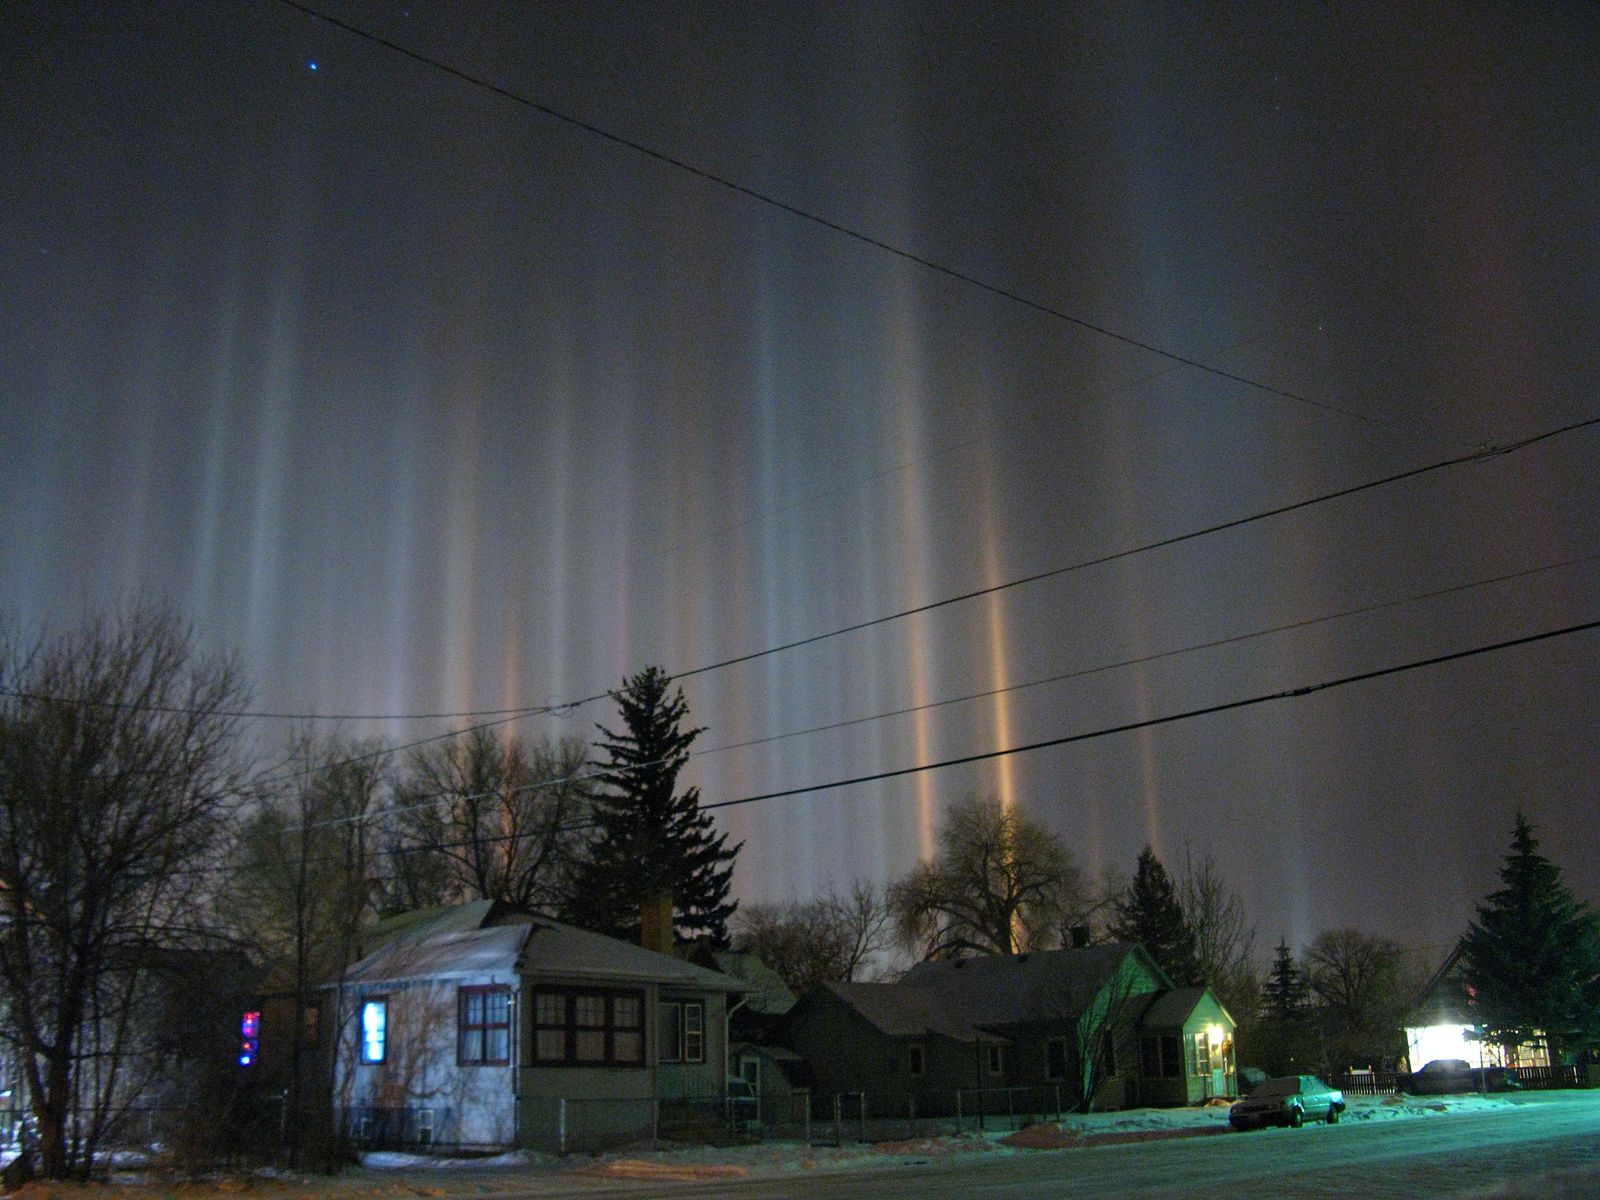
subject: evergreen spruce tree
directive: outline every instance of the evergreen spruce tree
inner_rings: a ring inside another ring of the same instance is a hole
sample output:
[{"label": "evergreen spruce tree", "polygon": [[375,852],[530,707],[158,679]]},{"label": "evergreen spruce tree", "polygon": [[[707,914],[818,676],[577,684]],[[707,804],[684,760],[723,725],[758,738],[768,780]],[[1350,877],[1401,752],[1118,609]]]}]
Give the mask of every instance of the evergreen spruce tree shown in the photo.
[{"label": "evergreen spruce tree", "polygon": [[1600,1008],[1594,984],[1600,973],[1600,954],[1595,913],[1576,900],[1562,880],[1560,869],[1539,853],[1532,827],[1520,810],[1516,815],[1511,850],[1500,873],[1504,886],[1480,905],[1464,941],[1465,977],[1474,1001],[1473,1012],[1489,1040],[1510,1044],[1545,1039],[1553,1063],[1559,1060],[1561,1048],[1593,1043],[1600,1034]]},{"label": "evergreen spruce tree", "polygon": [[1174,883],[1148,844],[1139,856],[1135,876],[1124,896],[1115,904],[1116,918],[1112,926],[1113,936],[1121,940],[1141,943],[1178,986],[1200,984],[1194,932],[1178,898]]},{"label": "evergreen spruce tree", "polygon": [[1286,1025],[1300,1022],[1306,1017],[1309,993],[1309,986],[1304,974],[1296,963],[1285,940],[1279,940],[1268,981],[1263,989],[1263,997],[1268,1018]]},{"label": "evergreen spruce tree", "polygon": [[669,696],[670,676],[652,666],[628,679],[616,696],[624,729],[619,734],[600,725],[599,756],[590,764],[606,772],[606,783],[595,792],[594,807],[597,830],[587,858],[573,871],[564,916],[579,926],[630,940],[638,940],[643,902],[664,893],[674,902],[674,932],[686,937],[707,936],[719,949],[728,946],[727,921],[738,905],[729,899],[733,863],[740,846],[726,847],[726,834],[716,834],[711,816],[700,811],[698,787],[677,793],[677,776],[689,756],[689,748],[703,729],[683,727],[688,709],[680,689]]}]

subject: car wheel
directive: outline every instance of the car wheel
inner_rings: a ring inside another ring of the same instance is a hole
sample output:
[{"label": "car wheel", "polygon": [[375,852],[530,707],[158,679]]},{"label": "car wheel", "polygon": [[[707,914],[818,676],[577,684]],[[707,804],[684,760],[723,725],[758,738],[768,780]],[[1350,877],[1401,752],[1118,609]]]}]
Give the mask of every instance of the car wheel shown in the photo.
[{"label": "car wheel", "polygon": [[1338,1123],[1340,1116],[1340,1110],[1338,1106],[1330,1103],[1325,1121],[1330,1125]]},{"label": "car wheel", "polygon": [[1290,1127],[1294,1128],[1298,1128],[1302,1126],[1304,1117],[1303,1111],[1300,1107],[1296,1106],[1289,1110],[1288,1120]]}]

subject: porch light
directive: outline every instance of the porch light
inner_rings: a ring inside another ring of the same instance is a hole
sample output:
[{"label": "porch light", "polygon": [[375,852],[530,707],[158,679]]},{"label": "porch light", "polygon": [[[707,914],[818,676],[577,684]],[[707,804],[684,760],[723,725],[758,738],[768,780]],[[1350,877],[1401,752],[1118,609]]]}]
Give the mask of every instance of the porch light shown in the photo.
[{"label": "porch light", "polygon": [[1225,1031],[1221,1025],[1217,1024],[1212,1024],[1207,1027],[1208,1038],[1211,1045],[1220,1047],[1225,1041]]}]

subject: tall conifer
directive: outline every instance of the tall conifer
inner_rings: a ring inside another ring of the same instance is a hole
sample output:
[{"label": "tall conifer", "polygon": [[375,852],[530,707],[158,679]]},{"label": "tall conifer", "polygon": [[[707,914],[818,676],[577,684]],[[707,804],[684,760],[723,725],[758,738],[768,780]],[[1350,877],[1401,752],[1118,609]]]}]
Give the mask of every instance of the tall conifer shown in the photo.
[{"label": "tall conifer", "polygon": [[1600,1035],[1600,1004],[1595,993],[1600,959],[1595,913],[1576,900],[1561,878],[1561,870],[1538,852],[1539,843],[1522,811],[1517,812],[1511,850],[1500,873],[1504,886],[1480,905],[1464,941],[1465,975],[1473,1000],[1473,1013],[1489,1040],[1511,1044],[1545,1039],[1554,1062],[1562,1047],[1594,1042]]},{"label": "tall conifer", "polygon": [[727,921],[738,905],[729,898],[733,862],[740,846],[726,847],[726,834],[716,834],[711,816],[700,811],[698,787],[677,792],[677,779],[702,728],[684,728],[688,708],[680,688],[669,695],[670,676],[652,666],[629,679],[615,695],[622,720],[622,733],[599,726],[598,754],[592,765],[606,773],[604,784],[596,789],[594,807],[597,830],[587,859],[574,871],[565,916],[582,927],[637,941],[643,902],[665,893],[673,899],[675,932],[687,937],[706,936],[719,948],[728,945]]},{"label": "tall conifer", "polygon": [[1139,856],[1135,876],[1123,898],[1116,903],[1116,919],[1111,931],[1118,939],[1141,943],[1178,986],[1200,984],[1194,932],[1178,898],[1175,886],[1151,847],[1147,845]]}]

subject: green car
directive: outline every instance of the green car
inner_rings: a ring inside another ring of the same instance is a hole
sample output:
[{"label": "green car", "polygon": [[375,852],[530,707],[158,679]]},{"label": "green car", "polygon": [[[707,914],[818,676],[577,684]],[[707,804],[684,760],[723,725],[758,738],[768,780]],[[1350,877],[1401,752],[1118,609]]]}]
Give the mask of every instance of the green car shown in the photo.
[{"label": "green car", "polygon": [[1326,1084],[1316,1077],[1307,1075],[1270,1078],[1256,1087],[1249,1096],[1234,1103],[1229,1110],[1229,1122],[1236,1130],[1247,1130],[1274,1124],[1298,1128],[1308,1120],[1335,1123],[1346,1106],[1342,1091]]}]

